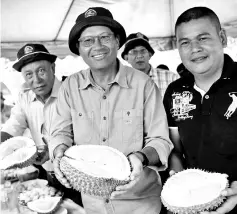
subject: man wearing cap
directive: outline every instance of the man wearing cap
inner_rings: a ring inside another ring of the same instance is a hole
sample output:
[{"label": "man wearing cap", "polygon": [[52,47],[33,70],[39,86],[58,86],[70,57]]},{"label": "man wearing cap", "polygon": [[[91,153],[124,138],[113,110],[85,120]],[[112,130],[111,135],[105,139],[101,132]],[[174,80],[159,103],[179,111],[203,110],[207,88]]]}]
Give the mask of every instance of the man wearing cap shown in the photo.
[{"label": "man wearing cap", "polygon": [[71,186],[60,170],[59,163],[66,149],[72,145],[93,144],[110,146],[124,153],[129,159],[133,169],[130,176],[130,182],[122,186],[118,186],[109,198],[105,199],[82,193],[82,201],[87,214],[124,214],[159,213],[161,208],[160,195],[161,187],[159,175],[156,170],[164,170],[167,166],[167,160],[173,146],[170,142],[168,135],[167,122],[161,96],[155,83],[145,74],[121,63],[117,58],[118,49],[125,43],[126,34],[122,25],[114,20],[109,10],[99,7],[94,7],[79,15],[69,35],[69,48],[73,53],[82,57],[89,67],[70,76],[63,82],[58,95],[58,101],[56,105],[56,113],[50,146],[50,155],[54,162],[55,175],[61,183],[67,187]]},{"label": "man wearing cap", "polygon": [[168,85],[175,80],[179,78],[179,75],[167,70],[157,68],[153,68],[150,64],[149,61],[154,54],[154,50],[153,49],[149,43],[149,41],[148,37],[143,34],[139,32],[137,33],[133,33],[131,34],[127,37],[125,45],[124,50],[121,55],[123,59],[127,61],[132,67],[145,73],[151,77],[151,78],[157,85],[160,90],[162,96],[162,98]]},{"label": "man wearing cap", "polygon": [[[20,93],[16,105],[12,109],[11,115],[8,121],[4,125],[1,131],[1,142],[15,136],[21,136],[27,128],[29,128],[33,139],[37,146],[45,145],[48,139],[51,124],[49,123],[52,113],[54,104],[57,97],[58,90],[61,84],[55,77],[55,61],[57,57],[49,53],[47,49],[42,44],[26,44],[17,52],[17,62],[13,66],[14,69],[22,73],[24,79],[30,89]],[[48,161],[47,163],[47,156],[40,162],[47,171],[52,171],[52,164]]]}]

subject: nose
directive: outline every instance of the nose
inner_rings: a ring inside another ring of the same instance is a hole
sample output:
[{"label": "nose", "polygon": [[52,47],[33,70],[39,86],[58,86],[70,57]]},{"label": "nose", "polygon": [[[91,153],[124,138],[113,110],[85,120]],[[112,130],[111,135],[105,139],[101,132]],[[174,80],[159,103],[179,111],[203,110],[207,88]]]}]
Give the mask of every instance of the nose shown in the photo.
[{"label": "nose", "polygon": [[94,46],[100,46],[98,47],[102,46],[100,39],[97,37],[95,39]]},{"label": "nose", "polygon": [[198,52],[202,50],[202,48],[199,41],[195,40],[196,41],[191,41],[191,48],[192,52]]},{"label": "nose", "polygon": [[35,74],[34,77],[34,79],[33,79],[35,83],[37,83],[41,82],[42,79],[40,78],[38,74]]},{"label": "nose", "polygon": [[145,55],[140,52],[142,51],[138,51],[136,57],[139,58],[143,58],[144,56]]}]

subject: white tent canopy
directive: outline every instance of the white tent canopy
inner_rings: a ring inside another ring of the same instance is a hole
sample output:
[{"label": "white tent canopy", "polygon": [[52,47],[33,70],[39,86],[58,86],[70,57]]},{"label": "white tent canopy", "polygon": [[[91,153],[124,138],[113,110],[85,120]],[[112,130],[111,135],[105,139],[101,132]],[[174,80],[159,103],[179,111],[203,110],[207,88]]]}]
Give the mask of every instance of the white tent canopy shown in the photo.
[{"label": "white tent canopy", "polygon": [[72,53],[69,51],[67,42],[69,33],[72,26],[73,26],[78,15],[90,7],[101,6],[110,10],[116,20],[120,22],[124,27],[128,35],[135,32],[142,32],[150,38],[150,41],[155,50],[163,50],[172,49],[172,38],[174,35],[174,25],[177,18],[184,10],[194,6],[206,6],[215,11],[220,18],[222,25],[226,29],[228,36],[237,37],[237,0],[145,0],[1,0],[1,56],[15,61],[17,50],[27,42],[37,42],[42,43],[53,53],[60,57],[64,57]]}]

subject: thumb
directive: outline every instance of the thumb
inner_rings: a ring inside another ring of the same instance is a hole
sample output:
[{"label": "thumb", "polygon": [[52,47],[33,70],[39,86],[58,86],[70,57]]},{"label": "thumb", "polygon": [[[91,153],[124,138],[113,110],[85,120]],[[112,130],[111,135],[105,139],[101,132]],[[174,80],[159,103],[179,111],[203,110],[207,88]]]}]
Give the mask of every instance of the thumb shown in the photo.
[{"label": "thumb", "polygon": [[63,157],[64,153],[68,148],[65,144],[60,144],[62,145],[57,146],[54,151],[54,156],[55,158],[59,158]]},{"label": "thumb", "polygon": [[173,176],[176,172],[177,171],[171,170],[169,172],[169,176]]},{"label": "thumb", "polygon": [[139,158],[137,158],[134,154],[134,158],[130,158],[130,160],[132,167],[132,171],[130,177],[131,180],[133,180],[140,175],[143,170],[143,166]]}]

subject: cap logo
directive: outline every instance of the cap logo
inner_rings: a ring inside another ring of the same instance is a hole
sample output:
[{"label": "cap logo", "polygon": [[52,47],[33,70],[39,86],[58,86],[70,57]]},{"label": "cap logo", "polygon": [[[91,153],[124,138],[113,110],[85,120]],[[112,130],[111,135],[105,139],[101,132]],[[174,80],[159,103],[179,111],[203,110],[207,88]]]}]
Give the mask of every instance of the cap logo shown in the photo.
[{"label": "cap logo", "polygon": [[144,38],[144,35],[140,33],[138,33],[135,35],[139,38]]},{"label": "cap logo", "polygon": [[31,53],[32,51],[33,53],[33,49],[34,50],[32,46],[26,46],[24,49],[24,53],[27,54]]},{"label": "cap logo", "polygon": [[85,18],[92,16],[96,16],[97,14],[97,12],[93,9],[88,9],[85,13]]}]

